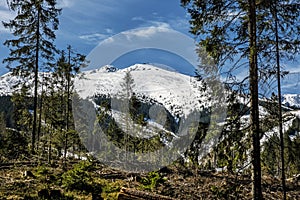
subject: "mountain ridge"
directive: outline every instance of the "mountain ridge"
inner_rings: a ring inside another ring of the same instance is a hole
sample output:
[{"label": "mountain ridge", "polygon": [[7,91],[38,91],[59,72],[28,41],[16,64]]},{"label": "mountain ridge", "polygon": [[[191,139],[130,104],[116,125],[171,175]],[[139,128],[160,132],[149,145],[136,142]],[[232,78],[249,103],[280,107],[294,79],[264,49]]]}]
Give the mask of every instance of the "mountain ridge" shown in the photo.
[{"label": "mountain ridge", "polygon": [[[158,70],[165,71],[169,74],[169,78],[173,78],[176,79],[184,77],[186,83],[187,82],[196,81],[192,76],[189,76],[175,71],[171,71],[166,68],[163,68],[159,66],[154,66],[154,64],[136,64],[124,69],[119,69],[111,65],[107,65],[103,66],[98,69],[87,71],[82,72],[82,74],[86,74],[89,76],[93,76],[90,74],[95,74],[99,73],[102,75],[108,75],[110,78],[111,74],[109,73],[113,73],[117,72],[117,74],[121,75],[119,78],[122,79],[121,73],[124,77],[126,71],[130,71],[133,73],[137,73],[137,71],[150,71]],[[26,81],[16,76],[12,76],[12,72],[8,72],[0,77],[0,96],[11,96],[14,90],[15,90],[14,86],[19,82]],[[290,107],[300,108],[300,94],[282,94],[282,101],[283,105]],[[43,76],[50,76],[49,73],[40,72],[40,82]],[[145,87],[139,89],[148,90],[155,90],[155,88],[150,88],[145,86]],[[33,80],[28,78],[28,84],[32,84]],[[160,89],[159,88],[156,83],[156,89]],[[196,90],[191,90],[192,94]],[[166,87],[166,89],[171,89],[170,87]],[[170,73],[174,73],[172,77]],[[109,89],[106,86],[105,89]],[[194,85],[193,87],[198,87]],[[152,77],[155,78],[157,77]]]}]

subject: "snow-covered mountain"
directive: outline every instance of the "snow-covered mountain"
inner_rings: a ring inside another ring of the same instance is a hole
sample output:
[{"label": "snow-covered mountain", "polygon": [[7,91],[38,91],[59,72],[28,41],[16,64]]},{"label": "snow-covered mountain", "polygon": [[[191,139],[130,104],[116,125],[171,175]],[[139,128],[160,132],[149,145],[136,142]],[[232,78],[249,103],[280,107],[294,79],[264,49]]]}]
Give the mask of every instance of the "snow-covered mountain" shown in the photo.
[{"label": "snow-covered mountain", "polygon": [[[24,85],[30,86],[29,89],[29,93],[32,94],[34,93],[33,87],[34,79],[32,74],[32,77],[24,78],[23,78],[19,76],[13,76],[11,72],[9,72],[0,77],[0,96],[11,96],[14,91],[16,91],[21,88],[20,86],[24,83],[26,84]],[[40,72],[39,73],[39,82],[42,82],[45,77],[51,78],[52,73]],[[41,90],[41,88],[39,88],[38,91],[39,93]]]},{"label": "snow-covered mountain", "polygon": [[283,104],[289,107],[293,107],[300,108],[300,94],[285,94],[282,96],[282,100]]},{"label": "snow-covered mountain", "polygon": [[[203,103],[210,103],[209,101],[205,101],[205,94],[199,94],[199,90],[202,86],[200,82],[197,82],[195,78],[182,74],[154,64],[137,64],[128,68],[120,70],[112,66],[105,66],[98,69],[84,72],[85,77],[85,81],[78,89],[84,90],[85,95],[90,95],[94,92],[105,94],[121,94],[122,89],[120,85],[127,71],[131,71],[135,84],[134,90],[138,93],[148,95],[159,102],[166,103],[167,107],[171,110],[171,105],[175,106],[183,107],[183,105],[193,103],[188,107],[186,107],[184,112],[188,112],[187,109],[192,109],[195,105],[195,101],[200,101]],[[30,84],[34,81],[31,79],[23,80],[19,77],[13,76],[10,72],[0,76],[0,96],[8,96],[12,94],[15,85],[20,82],[26,82]],[[300,108],[300,94],[284,94],[282,97],[282,103],[286,106]],[[49,76],[49,74],[40,72],[40,80],[42,76]],[[185,99],[182,97],[189,97],[189,100]],[[192,95],[196,95],[195,99]]]},{"label": "snow-covered mountain", "polygon": [[[97,95],[109,95],[117,98],[125,95],[129,87],[132,87],[132,92],[142,99],[149,99],[163,105],[173,116],[186,116],[193,111],[193,110],[211,106],[212,102],[209,98],[206,92],[203,91],[203,83],[195,78],[173,71],[166,70],[159,67],[148,64],[137,64],[128,68],[120,70],[117,70],[111,66],[105,66],[95,70],[87,71],[82,74],[82,78],[75,78],[75,89],[83,99]],[[125,76],[129,72],[133,81],[131,86],[125,87],[126,83]]]},{"label": "snow-covered mountain", "polygon": [[13,86],[17,84],[20,80],[21,81],[20,77],[12,76],[12,74],[11,73],[8,73],[4,74],[4,75],[0,77],[0,96],[10,96],[12,93],[14,89]]},{"label": "snow-covered mountain", "polygon": [[[74,82],[76,91],[82,99],[94,100],[92,109],[101,107],[95,103],[95,97],[105,95],[112,99],[121,99],[129,93],[134,93],[144,105],[148,104],[148,113],[151,115],[151,106],[159,111],[160,107],[156,107],[152,105],[159,105],[168,111],[166,115],[171,121],[172,125],[166,125],[165,121],[160,122],[154,114],[151,116],[145,116],[144,120],[146,120],[147,126],[140,125],[134,121],[119,123],[123,130],[125,130],[131,127],[143,133],[140,137],[145,138],[149,138],[158,133],[164,132],[166,135],[170,135],[176,139],[180,123],[177,123],[186,117],[195,110],[202,111],[210,107],[218,106],[222,104],[226,104],[225,99],[221,100],[217,100],[211,96],[210,87],[215,85],[207,85],[196,77],[193,77],[179,73],[175,71],[171,71],[164,67],[156,66],[149,64],[136,64],[125,69],[118,69],[113,66],[104,66],[98,69],[83,72],[75,78]],[[11,72],[0,77],[0,96],[6,96],[11,95],[14,90],[14,85],[22,80],[18,77],[12,76]],[[284,94],[281,101],[287,106],[291,106],[300,107],[300,95],[294,94]],[[268,100],[261,100],[260,105],[260,115],[262,119],[270,115],[268,107],[272,106]],[[111,109],[110,113],[106,113],[109,119],[111,117],[118,122],[127,117],[119,109]],[[267,132],[265,137],[261,139],[261,143],[267,141],[270,136],[276,134],[278,128],[274,127]],[[248,112],[246,112],[241,120],[245,127],[249,125],[250,121]],[[249,101],[248,97],[240,97],[237,102],[247,107]],[[291,126],[295,118],[294,117],[284,123],[284,130],[288,130]],[[288,112],[299,118],[300,114],[298,110],[288,111]],[[206,147],[206,152],[211,151],[211,147],[216,144],[208,142]],[[162,136],[163,143],[167,145],[168,141],[164,141]],[[28,83],[32,83],[32,79],[28,79]],[[40,77],[45,76],[45,73],[41,73]],[[129,74],[132,78],[127,78]],[[220,125],[220,121],[216,120]],[[151,120],[153,116],[154,120]]]}]

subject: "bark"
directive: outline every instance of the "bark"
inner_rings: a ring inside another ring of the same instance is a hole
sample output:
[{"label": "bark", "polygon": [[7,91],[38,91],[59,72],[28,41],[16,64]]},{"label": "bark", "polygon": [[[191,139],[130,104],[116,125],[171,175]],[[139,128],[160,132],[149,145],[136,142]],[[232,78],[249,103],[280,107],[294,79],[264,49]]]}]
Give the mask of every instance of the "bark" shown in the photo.
[{"label": "bark", "polygon": [[281,159],[282,177],[283,197],[284,200],[286,199],[286,185],[285,178],[286,180],[285,171],[285,166],[284,149],[284,145],[283,126],[282,112],[281,97],[281,77],[280,61],[280,57],[279,40],[278,25],[277,6],[277,0],[274,4],[274,15],[273,13],[275,20],[275,27],[276,47],[276,58],[277,72],[277,76],[278,96],[278,107],[279,111],[278,115],[279,125],[280,145],[281,151]]},{"label": "bark", "polygon": [[256,27],[256,9],[255,0],[248,0],[249,4],[249,47],[250,51],[249,60],[249,71],[250,93],[251,95],[250,100],[251,104],[250,109],[250,118],[251,128],[250,132],[252,137],[252,146],[253,150],[252,155],[252,160],[253,172],[252,176],[253,180],[253,199],[257,200],[262,199],[261,176],[260,153],[260,140],[259,117],[258,93],[258,73],[257,60]]},{"label": "bark", "polygon": [[37,112],[38,94],[38,80],[39,62],[39,56],[40,30],[40,7],[38,10],[37,23],[36,38],[37,36],[36,45],[36,52],[35,59],[34,78],[34,103],[33,107],[34,107],[33,115],[33,119],[32,136],[32,144],[31,151],[33,155],[35,152],[35,139],[36,135],[37,119]]}]

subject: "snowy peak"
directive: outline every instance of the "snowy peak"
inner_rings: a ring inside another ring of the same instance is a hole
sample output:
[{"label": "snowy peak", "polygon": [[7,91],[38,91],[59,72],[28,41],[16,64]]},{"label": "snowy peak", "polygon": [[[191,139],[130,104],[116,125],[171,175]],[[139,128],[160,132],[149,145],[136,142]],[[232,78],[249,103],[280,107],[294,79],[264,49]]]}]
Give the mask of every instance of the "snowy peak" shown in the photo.
[{"label": "snowy peak", "polygon": [[91,74],[96,73],[100,73],[98,72],[102,73],[106,73],[115,72],[119,70],[119,69],[111,65],[106,65],[102,67],[101,67],[98,69],[91,70],[86,73],[89,73]]},{"label": "snowy peak", "polygon": [[282,103],[287,106],[289,107],[293,107],[300,108],[300,94],[286,94],[284,95],[283,95],[282,99]]}]

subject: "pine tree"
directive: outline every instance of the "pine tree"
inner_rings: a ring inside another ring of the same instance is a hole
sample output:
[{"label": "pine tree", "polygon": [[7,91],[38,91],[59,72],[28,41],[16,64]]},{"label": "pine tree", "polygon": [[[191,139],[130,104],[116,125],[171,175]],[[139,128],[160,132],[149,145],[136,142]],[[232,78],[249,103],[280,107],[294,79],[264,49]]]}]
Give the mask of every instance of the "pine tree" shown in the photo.
[{"label": "pine tree", "polygon": [[[7,39],[4,43],[10,50],[10,54],[4,61],[9,69],[13,72],[14,75],[19,75],[24,77],[33,76],[34,78],[34,103],[32,129],[32,153],[34,153],[35,147],[35,143],[37,119],[38,93],[38,73],[41,67],[42,61],[47,66],[52,60],[56,49],[53,43],[56,36],[54,31],[58,29],[59,19],[58,21],[58,16],[62,10],[56,8],[57,0],[25,0],[21,1],[17,0],[11,0],[7,2],[10,9],[17,14],[16,17],[8,22],[3,22],[4,27],[10,30],[15,37],[14,39]],[[13,63],[17,63],[14,66]]]},{"label": "pine tree", "polygon": [[249,136],[247,135],[248,125],[240,119],[248,110],[247,106],[239,102],[237,96],[236,98],[237,93],[233,91],[228,99],[228,105],[227,120],[225,125],[220,137],[220,141],[216,149],[215,155],[217,159],[218,163],[218,167],[222,167],[227,166],[228,171],[234,173],[243,170],[247,164],[247,151],[250,147],[249,142]]},{"label": "pine tree", "polygon": [[127,155],[130,144],[131,144],[129,139],[130,133],[131,135],[133,130],[130,126],[132,120],[130,112],[130,99],[132,98],[133,94],[133,87],[135,86],[133,76],[132,78],[131,71],[127,71],[124,78],[123,79],[124,82],[121,83],[121,87],[122,87],[124,93],[120,96],[121,98],[122,106],[121,108],[123,112],[125,115],[125,121],[126,131],[124,134],[124,146],[123,148],[125,149],[124,154],[125,162],[128,158],[128,155]]},{"label": "pine tree", "polygon": [[20,89],[12,94],[13,110],[13,116],[17,130],[27,133],[31,130],[32,126],[32,116],[30,112],[32,106],[31,105],[32,100],[29,96],[29,87],[24,84],[25,85],[22,85]]},{"label": "pine tree", "polygon": [[66,82],[65,84],[61,84],[62,88],[63,101],[65,106],[64,111],[65,114],[64,119],[65,128],[64,141],[64,160],[66,160],[67,151],[68,145],[69,147],[68,140],[68,136],[70,133],[74,133],[74,130],[70,129],[71,125],[71,97],[73,94],[73,79],[77,73],[79,73],[80,69],[86,66],[87,62],[84,55],[78,53],[74,53],[70,44],[67,48],[67,57],[65,57],[65,53],[63,50],[61,53],[61,57],[59,61],[58,62],[56,72],[58,73],[58,77],[63,81],[64,79]]},{"label": "pine tree", "polygon": [[[52,131],[56,133],[56,147],[64,150],[64,160],[66,160],[67,150],[70,145],[69,141],[73,138],[75,140],[79,139],[74,135],[74,123],[72,119],[71,106],[71,98],[73,94],[73,88],[74,76],[79,72],[81,68],[86,66],[85,56],[81,54],[73,52],[71,46],[68,46],[67,53],[64,50],[60,52],[60,56],[57,61],[54,67],[54,71],[51,73],[51,77],[50,82],[48,88],[47,87],[48,92],[46,96],[47,99],[45,115],[51,125],[55,130]],[[73,136],[70,139],[68,135]]]}]

